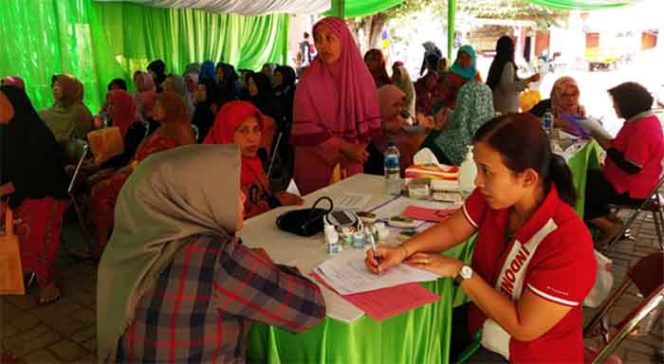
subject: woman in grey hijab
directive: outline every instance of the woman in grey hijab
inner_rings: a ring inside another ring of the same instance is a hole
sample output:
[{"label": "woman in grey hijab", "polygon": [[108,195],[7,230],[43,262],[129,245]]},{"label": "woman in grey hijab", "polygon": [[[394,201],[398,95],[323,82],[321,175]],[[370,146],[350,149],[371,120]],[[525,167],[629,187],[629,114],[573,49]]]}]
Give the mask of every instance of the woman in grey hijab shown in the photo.
[{"label": "woman in grey hijab", "polygon": [[164,91],[171,91],[177,94],[182,98],[185,103],[187,107],[188,116],[188,120],[191,121],[195,109],[192,97],[188,91],[186,82],[184,78],[180,76],[172,74],[168,76],[164,82]]},{"label": "woman in grey hijab", "polygon": [[249,329],[254,320],[299,332],[317,325],[325,316],[324,302],[319,288],[293,268],[275,265],[263,251],[245,247],[234,234],[241,229],[244,199],[240,191],[240,153],[236,145],[190,145],[153,155],[140,164],[123,188],[117,201],[115,228],[99,264],[97,295],[97,339],[99,360],[106,362],[184,362],[244,362]]}]

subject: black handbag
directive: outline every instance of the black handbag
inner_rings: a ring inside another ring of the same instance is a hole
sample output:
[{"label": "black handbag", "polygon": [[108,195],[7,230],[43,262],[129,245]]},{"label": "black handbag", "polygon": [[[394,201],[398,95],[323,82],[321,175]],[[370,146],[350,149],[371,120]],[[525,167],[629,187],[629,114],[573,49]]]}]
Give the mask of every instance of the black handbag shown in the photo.
[{"label": "black handbag", "polygon": [[[324,223],[323,220],[325,216],[333,210],[333,201],[328,197],[320,197],[311,208],[301,209],[289,211],[279,216],[276,220],[276,224],[279,229],[302,236],[307,237],[323,232]],[[317,205],[322,201],[328,201],[330,206],[329,209],[318,208]]]}]

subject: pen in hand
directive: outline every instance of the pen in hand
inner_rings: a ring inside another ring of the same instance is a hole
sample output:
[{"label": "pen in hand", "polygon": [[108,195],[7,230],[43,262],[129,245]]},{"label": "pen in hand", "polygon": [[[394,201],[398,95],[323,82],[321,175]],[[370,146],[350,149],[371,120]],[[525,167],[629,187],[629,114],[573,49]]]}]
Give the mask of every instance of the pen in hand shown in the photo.
[{"label": "pen in hand", "polygon": [[368,239],[371,245],[372,252],[374,259],[378,262],[380,262],[380,255],[377,254],[377,247],[376,247],[374,235],[369,231],[367,235],[367,239]]}]

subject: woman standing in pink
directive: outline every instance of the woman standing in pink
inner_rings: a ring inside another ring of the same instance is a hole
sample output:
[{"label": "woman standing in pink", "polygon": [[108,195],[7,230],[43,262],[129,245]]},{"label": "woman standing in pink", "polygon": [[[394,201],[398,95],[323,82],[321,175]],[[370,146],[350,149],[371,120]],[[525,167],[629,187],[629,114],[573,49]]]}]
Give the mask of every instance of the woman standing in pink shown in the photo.
[{"label": "woman standing in pink", "polygon": [[307,194],[328,185],[332,174],[337,165],[341,166],[342,174],[347,176],[362,173],[364,164],[368,157],[366,146],[372,136],[380,133],[381,121],[376,87],[348,28],[343,20],[329,17],[321,20],[313,27],[314,40],[318,55],[302,76],[295,93],[293,127],[291,139],[295,152],[295,165],[294,178],[301,192]]}]

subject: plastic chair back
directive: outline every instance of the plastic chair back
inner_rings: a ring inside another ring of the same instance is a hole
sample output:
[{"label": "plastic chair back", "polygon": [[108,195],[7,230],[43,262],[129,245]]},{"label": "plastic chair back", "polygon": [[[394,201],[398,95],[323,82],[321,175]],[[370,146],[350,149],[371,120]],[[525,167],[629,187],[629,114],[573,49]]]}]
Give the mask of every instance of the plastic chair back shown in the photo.
[{"label": "plastic chair back", "polygon": [[644,297],[649,295],[664,283],[664,252],[657,252],[643,258],[629,270],[628,275],[630,279],[636,286]]},{"label": "plastic chair back", "polygon": [[[659,191],[664,185],[664,172],[651,192],[648,198],[644,202],[637,206],[617,206],[620,207],[625,207],[635,210],[623,224],[619,232],[607,245],[602,251],[602,253],[606,253],[610,251],[615,244],[620,240],[623,235],[629,228],[636,219],[641,212],[650,204],[657,204],[659,201]],[[653,199],[657,199],[657,201],[653,202]],[[655,223],[658,224],[657,220]],[[664,166],[664,160],[663,163]]]},{"label": "plastic chair back", "polygon": [[[604,345],[598,350],[586,350],[586,354],[592,353],[591,358],[593,363],[604,363],[626,337],[630,333],[636,329],[641,321],[652,311],[658,308],[664,298],[664,252],[657,252],[643,258],[629,270],[625,281],[607,300],[584,328],[584,337],[601,335]],[[608,312],[618,300],[627,290],[632,283],[636,286],[641,294],[645,297],[638,306],[628,313],[618,325],[613,326],[617,331],[611,335],[611,326],[609,322]]]}]

